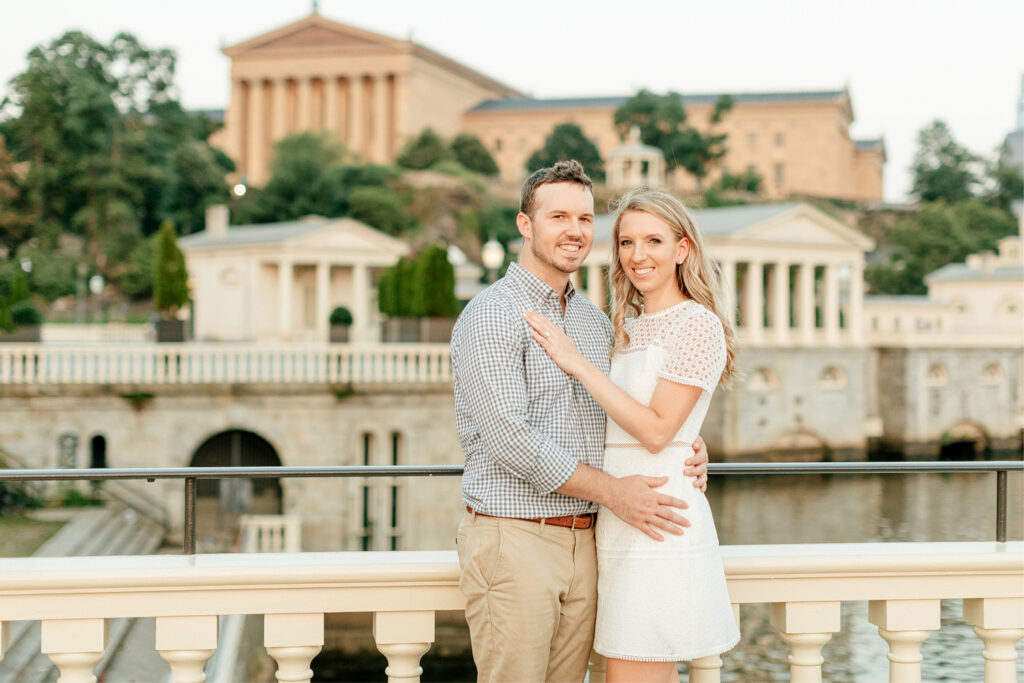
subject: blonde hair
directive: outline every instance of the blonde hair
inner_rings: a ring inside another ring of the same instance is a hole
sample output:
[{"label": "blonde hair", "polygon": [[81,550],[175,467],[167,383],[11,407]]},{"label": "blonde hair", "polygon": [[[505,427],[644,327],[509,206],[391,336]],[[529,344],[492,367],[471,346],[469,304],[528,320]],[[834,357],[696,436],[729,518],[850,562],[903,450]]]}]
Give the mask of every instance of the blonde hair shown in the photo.
[{"label": "blonde hair", "polygon": [[661,220],[668,226],[677,240],[688,239],[691,247],[683,262],[676,267],[677,282],[681,292],[713,312],[721,321],[724,328],[727,358],[720,382],[727,387],[736,374],[735,362],[736,344],[732,316],[725,310],[721,273],[716,263],[709,259],[703,239],[692,218],[681,201],[667,193],[646,188],[639,188],[619,198],[614,208],[616,215],[613,232],[611,280],[612,286],[612,320],[615,332],[615,342],[613,353],[629,345],[629,337],[625,329],[626,313],[631,310],[635,316],[640,314],[643,296],[629,280],[619,259],[619,239],[621,222],[625,215],[632,212],[643,212]]}]

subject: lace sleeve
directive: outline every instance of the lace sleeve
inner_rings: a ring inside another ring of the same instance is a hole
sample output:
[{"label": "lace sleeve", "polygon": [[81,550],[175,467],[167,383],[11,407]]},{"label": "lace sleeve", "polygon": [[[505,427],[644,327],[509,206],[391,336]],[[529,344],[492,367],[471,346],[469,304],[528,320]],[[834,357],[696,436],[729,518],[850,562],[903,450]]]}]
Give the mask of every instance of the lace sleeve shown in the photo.
[{"label": "lace sleeve", "polygon": [[668,356],[659,376],[674,382],[699,387],[711,393],[718,384],[725,366],[726,358],[725,336],[721,321],[715,314],[705,308],[695,305],[689,305],[679,315],[669,323],[664,341]]}]

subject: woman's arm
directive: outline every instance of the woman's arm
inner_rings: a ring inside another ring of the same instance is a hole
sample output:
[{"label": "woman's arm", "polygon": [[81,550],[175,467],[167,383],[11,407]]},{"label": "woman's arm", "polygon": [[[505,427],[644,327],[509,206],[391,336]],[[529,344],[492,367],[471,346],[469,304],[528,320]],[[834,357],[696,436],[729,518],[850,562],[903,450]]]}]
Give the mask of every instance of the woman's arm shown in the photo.
[{"label": "woman's arm", "polygon": [[652,453],[658,453],[672,440],[692,410],[703,390],[699,387],[681,384],[664,379],[659,379],[649,407],[636,401],[614,383],[599,369],[582,356],[573,343],[557,325],[539,313],[528,311],[523,315],[532,328],[531,334],[560,368],[577,379],[605,411],[609,417]]}]

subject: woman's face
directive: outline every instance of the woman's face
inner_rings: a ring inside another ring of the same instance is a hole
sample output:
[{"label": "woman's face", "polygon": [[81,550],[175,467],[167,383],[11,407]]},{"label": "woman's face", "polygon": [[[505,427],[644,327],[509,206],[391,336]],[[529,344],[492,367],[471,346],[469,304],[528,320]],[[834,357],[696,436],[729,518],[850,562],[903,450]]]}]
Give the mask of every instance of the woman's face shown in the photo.
[{"label": "woman's face", "polygon": [[679,289],[676,277],[676,268],[685,258],[689,250],[689,241],[684,237],[678,241],[669,226],[659,218],[645,212],[633,211],[623,215],[620,222],[617,246],[619,261],[631,283],[647,298],[652,294],[660,294],[668,288]]}]

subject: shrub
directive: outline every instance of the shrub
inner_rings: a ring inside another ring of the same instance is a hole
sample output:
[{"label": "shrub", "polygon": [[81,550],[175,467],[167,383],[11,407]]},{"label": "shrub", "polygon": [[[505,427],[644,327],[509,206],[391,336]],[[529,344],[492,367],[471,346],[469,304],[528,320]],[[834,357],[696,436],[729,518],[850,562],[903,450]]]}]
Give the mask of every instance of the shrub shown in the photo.
[{"label": "shrub", "polygon": [[398,156],[395,162],[402,167],[415,170],[421,170],[429,168],[439,161],[447,159],[454,159],[454,155],[450,147],[431,129],[427,127],[417,137],[409,141]]},{"label": "shrub", "polygon": [[343,306],[338,306],[333,309],[330,314],[329,321],[331,325],[351,325],[353,322],[353,316],[349,309]]},{"label": "shrub", "polygon": [[154,281],[154,309],[170,317],[189,300],[188,277],[183,254],[178,247],[174,227],[170,221],[165,221],[158,232],[156,253]]},{"label": "shrub", "polygon": [[454,270],[447,258],[447,251],[439,246],[431,246],[422,253],[414,264],[412,280],[415,284],[413,309],[417,317],[454,317],[458,312],[458,303],[454,291],[455,285]]},{"label": "shrub", "polygon": [[396,235],[412,226],[412,220],[406,212],[400,198],[392,190],[382,187],[358,187],[351,191],[349,199],[349,215],[353,218],[390,235]]},{"label": "shrub", "polygon": [[44,317],[42,313],[38,308],[28,301],[21,301],[10,306],[10,314],[14,327],[40,325],[43,323]]},{"label": "shrub", "polygon": [[498,165],[482,141],[475,135],[468,133],[461,133],[452,140],[451,147],[457,161],[469,170],[489,176],[497,175],[499,171]]}]

